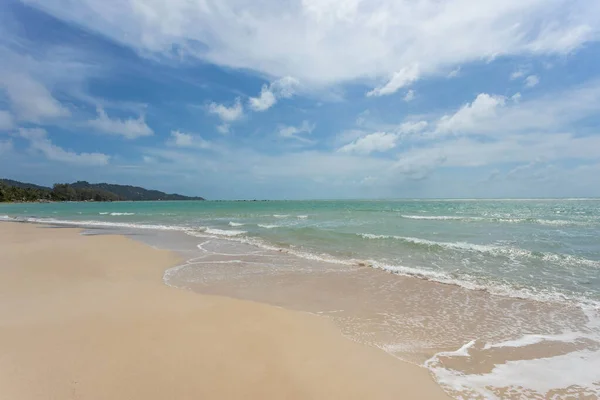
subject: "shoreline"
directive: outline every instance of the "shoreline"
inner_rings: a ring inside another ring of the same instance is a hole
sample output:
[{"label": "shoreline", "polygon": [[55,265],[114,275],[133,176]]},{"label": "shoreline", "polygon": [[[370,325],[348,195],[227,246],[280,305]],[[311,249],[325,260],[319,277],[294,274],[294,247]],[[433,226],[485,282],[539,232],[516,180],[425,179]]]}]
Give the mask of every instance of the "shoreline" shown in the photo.
[{"label": "shoreline", "polygon": [[107,398],[153,399],[174,398],[410,398],[441,399],[448,398],[426,369],[403,362],[380,350],[350,341],[326,318],[249,301],[202,294],[170,287],[162,281],[163,273],[181,261],[172,252],[156,249],[120,235],[82,236],[79,228],[59,228],[40,225],[5,222],[0,224],[0,290],[3,300],[0,310],[1,337],[0,383],[6,397],[24,399],[56,397],[100,399]]},{"label": "shoreline", "polygon": [[[367,258],[356,259],[338,258],[327,254],[327,259],[318,259],[319,256],[312,253],[305,253],[287,248],[279,248],[267,242],[263,243],[254,242],[250,244],[266,249],[294,255],[308,261],[331,262],[358,267],[367,267],[375,271],[381,271],[395,276],[413,278],[441,285],[448,285],[466,290],[484,293],[491,296],[544,303],[560,306],[587,307],[600,310],[600,301],[577,296],[569,293],[536,291],[529,288],[512,288],[505,285],[497,285],[456,278],[450,275],[395,265],[390,265]],[[206,234],[206,237],[213,237],[211,233],[206,231],[213,229],[203,226],[195,228],[182,225],[160,225],[132,222],[103,221],[99,220],[74,220],[55,219],[51,217],[26,217],[22,218],[5,215],[6,219],[2,219],[3,215],[0,215],[0,222],[22,223],[79,229],[111,229],[154,230],[190,233],[196,231],[200,234]],[[235,241],[239,238],[235,235],[227,236],[222,236],[222,230],[215,239]],[[116,201],[111,203],[129,203],[158,202],[160,201]],[[442,245],[447,244],[442,242],[431,242],[427,244]],[[83,202],[56,202],[60,203],[85,203]],[[556,254],[547,254],[548,257],[556,257]],[[112,214],[107,211],[100,214]],[[243,240],[239,243],[249,244]],[[408,240],[414,238],[399,238]],[[203,202],[211,202],[209,199]],[[93,203],[104,203],[102,202],[89,202]]]}]

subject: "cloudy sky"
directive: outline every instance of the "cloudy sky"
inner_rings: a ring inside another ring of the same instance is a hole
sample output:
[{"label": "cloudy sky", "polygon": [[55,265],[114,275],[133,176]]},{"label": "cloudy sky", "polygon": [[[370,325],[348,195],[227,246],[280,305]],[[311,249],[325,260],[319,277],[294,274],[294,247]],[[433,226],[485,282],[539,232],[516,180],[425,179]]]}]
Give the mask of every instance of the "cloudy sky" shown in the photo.
[{"label": "cloudy sky", "polygon": [[600,197],[600,2],[585,0],[29,0],[0,2],[0,176],[43,184],[61,181],[87,180],[131,184],[211,198],[278,198],[515,197]]}]

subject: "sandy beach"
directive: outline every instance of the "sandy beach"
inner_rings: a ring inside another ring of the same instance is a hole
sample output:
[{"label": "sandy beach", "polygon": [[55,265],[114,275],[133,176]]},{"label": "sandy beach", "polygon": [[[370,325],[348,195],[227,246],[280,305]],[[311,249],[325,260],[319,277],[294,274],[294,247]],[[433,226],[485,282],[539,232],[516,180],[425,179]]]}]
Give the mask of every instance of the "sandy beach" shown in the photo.
[{"label": "sandy beach", "polygon": [[163,271],[179,262],[176,256],[121,236],[82,236],[77,229],[11,223],[0,223],[0,399],[236,399],[442,399],[447,397],[431,378],[427,370],[398,360],[379,350],[355,343],[343,337],[336,327],[324,318],[251,302],[199,294],[166,286],[162,280]]}]

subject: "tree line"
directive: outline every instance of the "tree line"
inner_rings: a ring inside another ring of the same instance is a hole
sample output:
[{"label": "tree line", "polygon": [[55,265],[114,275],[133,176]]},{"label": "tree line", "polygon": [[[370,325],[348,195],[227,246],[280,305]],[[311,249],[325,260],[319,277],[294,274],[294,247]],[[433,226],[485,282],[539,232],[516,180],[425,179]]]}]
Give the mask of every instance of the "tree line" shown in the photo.
[{"label": "tree line", "polygon": [[0,202],[24,202],[47,201],[115,201],[122,200],[119,196],[113,193],[97,189],[89,188],[76,188],[69,184],[54,184],[52,188],[24,187],[11,186],[0,181]]},{"label": "tree line", "polygon": [[205,200],[201,197],[191,197],[178,194],[170,194],[155,190],[150,190],[136,186],[102,183],[90,183],[86,181],[79,181],[71,183],[64,183],[54,184],[52,188],[8,179],[0,179],[0,202],[23,202],[46,201],[153,201],[171,200]]}]

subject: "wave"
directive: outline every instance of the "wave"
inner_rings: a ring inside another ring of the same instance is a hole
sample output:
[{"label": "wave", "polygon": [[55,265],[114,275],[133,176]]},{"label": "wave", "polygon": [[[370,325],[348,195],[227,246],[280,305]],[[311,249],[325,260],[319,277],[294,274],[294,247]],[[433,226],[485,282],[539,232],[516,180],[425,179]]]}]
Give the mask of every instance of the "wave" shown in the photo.
[{"label": "wave", "polygon": [[297,218],[300,219],[307,219],[308,217],[308,215],[298,215]]},{"label": "wave", "polygon": [[108,215],[115,216],[128,216],[135,215],[135,213],[127,212],[112,212]]},{"label": "wave", "polygon": [[510,223],[517,224],[521,223],[545,225],[550,226],[588,226],[594,223],[591,221],[565,220],[554,220],[531,218],[514,218],[492,217],[480,217],[446,216],[434,216],[412,215],[401,215],[401,217],[406,219],[421,220],[455,221],[468,222],[479,222],[502,223]]},{"label": "wave", "polygon": [[[436,354],[424,363],[441,386],[452,391],[460,392],[463,398],[478,398],[495,399],[508,388],[511,393],[520,394],[519,398],[542,397],[546,398],[553,391],[562,391],[564,396],[575,397],[575,393],[570,392],[568,388],[577,387],[577,392],[600,397],[600,384],[598,380],[597,366],[600,362],[600,317],[598,305],[592,308],[581,305],[581,309],[587,317],[586,327],[578,331],[568,331],[556,334],[526,334],[520,337],[495,343],[487,343],[483,346],[475,346],[476,340],[467,343],[455,351],[445,351]],[[452,367],[448,369],[442,360],[454,357],[471,358],[471,348],[474,352],[507,351],[509,355],[516,349],[537,345],[541,343],[579,344],[577,348],[569,352],[540,358],[511,359],[495,365],[491,371],[480,374],[470,374]]]},{"label": "wave", "polygon": [[349,259],[342,259],[331,256],[327,254],[317,254],[292,248],[284,248],[270,243],[255,237],[239,237],[233,238],[226,238],[229,240],[234,240],[238,242],[255,246],[265,250],[280,252],[286,254],[290,254],[300,258],[313,261],[317,261],[335,264],[351,266],[357,266],[359,262],[357,260]]},{"label": "wave", "polygon": [[525,335],[520,338],[512,340],[508,340],[497,343],[486,343],[482,350],[486,350],[500,348],[520,348],[544,342],[553,342],[572,343],[582,339],[589,339],[593,340],[599,338],[593,335],[579,332],[568,332],[560,334],[552,335],[531,334]]},{"label": "wave", "polygon": [[229,226],[236,227],[243,226],[246,224],[242,223],[232,222],[230,220],[229,225]]},{"label": "wave", "polygon": [[52,218],[44,218],[28,217],[26,218],[12,218],[11,220],[22,222],[40,223],[44,224],[89,227],[117,228],[140,229],[168,231],[176,231],[188,233],[195,235],[203,234],[222,236],[228,237],[241,235],[247,233],[246,231],[236,230],[224,230],[212,228],[198,227],[194,228],[185,226],[173,225],[148,224],[130,223],[106,221],[84,220],[60,220]]},{"label": "wave", "polygon": [[[387,271],[391,273],[459,286],[471,290],[485,291],[493,294],[510,297],[560,303],[569,302],[582,306],[588,306],[594,309],[600,309],[600,302],[584,297],[568,294],[553,289],[517,288],[498,282],[483,282],[479,279],[464,274],[458,277],[439,271],[388,264],[372,260],[341,259],[327,254],[317,254],[293,248],[284,248],[258,238],[243,236],[247,231],[237,230],[224,230],[212,228],[171,225],[146,224],[104,221],[82,220],[61,220],[50,218],[29,217],[25,218],[2,216],[1,219],[7,218],[11,221],[71,226],[138,229],[184,232],[189,235],[200,237],[211,237],[218,236],[222,240],[232,240],[242,243],[253,245],[263,249],[285,253],[309,260],[349,266],[353,267],[366,266]],[[465,243],[450,243],[451,246],[463,249],[477,249],[485,251],[492,251],[501,247],[497,246],[476,245]],[[403,240],[407,239],[427,245],[442,246],[448,243],[430,241],[422,239],[399,237]],[[545,257],[560,257],[564,260],[575,256],[567,256],[552,254],[541,255]],[[368,238],[386,238],[391,236],[382,235],[362,234]],[[527,254],[533,253],[520,249],[516,249]],[[587,260],[597,266],[599,262]],[[514,253],[515,249],[508,250],[500,250]]]},{"label": "wave", "polygon": [[213,228],[206,228],[204,231],[205,233],[214,235],[225,236],[236,236],[245,234],[248,231],[236,230],[224,230]]},{"label": "wave", "polygon": [[476,250],[482,252],[490,252],[499,248],[498,246],[473,244],[465,242],[440,242],[417,238],[392,235],[383,235],[359,233],[357,235],[367,239],[375,240],[382,239],[390,239],[402,241],[407,243],[419,245],[427,247],[435,247],[449,249]]},{"label": "wave", "polygon": [[428,216],[408,215],[401,215],[401,217],[406,219],[425,220],[462,220],[466,218],[464,217],[450,216]]},{"label": "wave", "polygon": [[[500,296],[546,302],[557,303],[570,303],[582,307],[590,307],[594,309],[600,309],[600,302],[585,297],[565,293],[551,288],[547,289],[538,289],[531,287],[514,287],[508,283],[483,281],[479,278],[464,274],[455,276],[445,272],[433,270],[421,267],[409,267],[401,265],[394,265],[374,260],[345,259],[332,256],[324,253],[318,254],[293,248],[286,248],[278,246],[259,238],[243,236],[230,236],[221,238],[255,246],[265,250],[274,251],[308,260],[333,264],[344,265],[351,267],[368,267],[381,270],[398,275],[427,280],[433,282],[457,286],[470,290],[481,291]],[[203,232],[192,231],[187,233],[201,237],[205,237]]]},{"label": "wave", "polygon": [[273,214],[272,216],[276,218],[287,218],[291,215],[287,214]]},{"label": "wave", "polygon": [[550,262],[559,262],[589,266],[589,267],[600,268],[600,261],[585,258],[568,254],[562,254],[543,252],[537,252],[519,248],[506,246],[476,244],[464,242],[441,242],[424,239],[391,235],[381,235],[364,233],[356,234],[366,239],[375,240],[398,240],[412,245],[424,247],[430,249],[472,251],[489,254],[493,256],[504,256],[512,258],[517,257],[538,259]]},{"label": "wave", "polygon": [[[41,224],[58,225],[89,227],[120,228],[141,229],[175,231],[180,231],[184,232],[194,230],[193,228],[181,226],[173,225],[143,224],[105,221],[85,220],[61,220],[50,218],[24,217],[26,218],[14,218],[13,220],[20,222],[41,223]],[[195,229],[204,229],[202,226]]]},{"label": "wave", "polygon": [[440,352],[425,362],[424,366],[428,368],[438,383],[443,387],[451,391],[460,393],[462,398],[474,398],[497,399],[503,397],[499,394],[507,391],[520,398],[545,398],[553,391],[564,391],[574,398],[575,394],[567,389],[577,387],[577,393],[584,393],[595,397],[600,397],[600,386],[598,382],[597,366],[600,362],[600,351],[589,349],[579,350],[554,356],[513,360],[508,360],[504,363],[495,365],[490,372],[479,374],[470,374],[451,368],[446,368],[440,357],[446,358],[451,357],[470,358],[469,350],[473,347],[476,341],[471,341],[456,351]]},{"label": "wave", "polygon": [[267,229],[271,229],[280,227],[279,225],[269,224],[257,224],[257,226],[263,228]]}]

